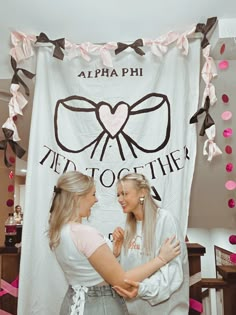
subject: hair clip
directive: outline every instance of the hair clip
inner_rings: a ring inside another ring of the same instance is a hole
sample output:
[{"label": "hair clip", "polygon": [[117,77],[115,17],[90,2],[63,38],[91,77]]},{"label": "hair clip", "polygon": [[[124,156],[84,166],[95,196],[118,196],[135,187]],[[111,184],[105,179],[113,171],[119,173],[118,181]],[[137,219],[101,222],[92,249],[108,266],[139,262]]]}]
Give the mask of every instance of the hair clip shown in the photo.
[{"label": "hair clip", "polygon": [[61,188],[59,188],[55,186],[54,187],[54,191],[57,195],[57,193],[61,193]]}]

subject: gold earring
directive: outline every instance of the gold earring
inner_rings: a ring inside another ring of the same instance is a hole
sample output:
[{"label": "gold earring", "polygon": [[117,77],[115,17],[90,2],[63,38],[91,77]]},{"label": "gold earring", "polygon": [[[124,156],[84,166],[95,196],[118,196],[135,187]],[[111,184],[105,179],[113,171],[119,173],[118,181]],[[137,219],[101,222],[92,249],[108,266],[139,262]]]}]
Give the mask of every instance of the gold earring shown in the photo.
[{"label": "gold earring", "polygon": [[139,200],[140,205],[143,205],[144,203],[144,197],[140,197]]}]

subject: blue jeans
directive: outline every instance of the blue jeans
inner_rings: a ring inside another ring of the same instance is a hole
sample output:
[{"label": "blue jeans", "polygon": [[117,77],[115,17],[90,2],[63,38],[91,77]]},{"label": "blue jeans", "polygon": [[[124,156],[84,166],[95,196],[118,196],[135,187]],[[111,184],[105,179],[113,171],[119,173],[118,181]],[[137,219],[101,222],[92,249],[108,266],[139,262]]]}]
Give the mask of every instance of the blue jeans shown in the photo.
[{"label": "blue jeans", "polygon": [[[88,291],[85,295],[85,302],[84,311],[83,315],[124,315],[128,315],[128,311],[124,299],[117,294],[111,287],[112,286],[106,285],[108,286],[98,286],[88,287]],[[75,293],[72,287],[70,285],[63,301],[60,312],[60,315],[69,315],[71,311],[71,306],[73,303],[73,296]]]}]

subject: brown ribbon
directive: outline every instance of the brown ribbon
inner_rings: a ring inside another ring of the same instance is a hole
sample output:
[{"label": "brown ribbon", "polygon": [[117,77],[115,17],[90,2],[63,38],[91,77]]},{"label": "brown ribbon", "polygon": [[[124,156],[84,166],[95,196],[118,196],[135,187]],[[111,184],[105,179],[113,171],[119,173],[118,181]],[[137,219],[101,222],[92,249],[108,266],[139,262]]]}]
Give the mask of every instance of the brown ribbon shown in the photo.
[{"label": "brown ribbon", "polygon": [[7,144],[8,142],[12,150],[16,155],[18,158],[22,158],[26,151],[18,145],[18,143],[12,140],[13,132],[13,131],[7,128],[2,128],[5,138],[5,140],[1,140],[0,143],[0,150],[4,150],[4,162],[7,167],[11,167],[12,166],[7,159]]},{"label": "brown ribbon", "polygon": [[214,120],[212,118],[209,113],[210,101],[209,95],[208,97],[207,95],[204,105],[204,107],[202,107],[192,116],[190,120],[190,124],[197,123],[198,121],[198,116],[205,112],[206,112],[205,118],[202,125],[199,135],[202,136],[204,136],[205,132],[205,130],[215,124]]},{"label": "brown ribbon", "polygon": [[13,75],[11,83],[14,84],[20,84],[24,87],[26,95],[30,96],[30,92],[28,87],[24,81],[22,80],[18,74],[18,71],[22,71],[25,76],[30,79],[31,79],[36,75],[22,68],[17,68],[17,64],[16,60],[12,57],[11,58],[11,64],[14,71],[14,75]]},{"label": "brown ribbon", "polygon": [[50,40],[45,33],[41,32],[39,36],[36,36],[37,40],[36,39],[36,44],[37,42],[46,43],[51,43],[55,46],[53,54],[54,57],[58,59],[63,60],[64,56],[62,49],[65,49],[65,38],[62,38],[54,40]]},{"label": "brown ribbon", "polygon": [[201,47],[204,48],[209,45],[209,42],[206,36],[211,29],[213,27],[217,20],[217,17],[211,17],[213,18],[208,18],[206,24],[200,23],[197,24],[196,28],[195,33],[200,32],[203,34],[203,38],[201,42]]},{"label": "brown ribbon", "polygon": [[142,39],[137,39],[136,41],[131,44],[127,44],[119,42],[117,42],[117,46],[118,46],[116,50],[115,49],[115,53],[116,55],[123,51],[129,47],[133,49],[134,49],[134,51],[138,54],[142,56],[145,55],[145,52],[138,47],[143,47],[143,43]]}]

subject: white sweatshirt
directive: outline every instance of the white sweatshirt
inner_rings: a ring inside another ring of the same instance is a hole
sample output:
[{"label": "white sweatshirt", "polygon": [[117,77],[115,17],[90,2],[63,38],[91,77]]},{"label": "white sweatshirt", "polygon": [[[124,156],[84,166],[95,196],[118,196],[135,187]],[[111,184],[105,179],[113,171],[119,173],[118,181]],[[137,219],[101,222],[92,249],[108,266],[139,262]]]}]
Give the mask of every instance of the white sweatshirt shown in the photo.
[{"label": "white sweatshirt", "polygon": [[[151,276],[140,283],[138,297],[134,299],[126,301],[128,309],[130,315],[142,315],[146,314],[151,315],[188,315],[189,307],[189,277],[188,258],[186,246],[183,236],[179,228],[177,221],[170,212],[163,209],[158,209],[158,213],[155,240],[156,240],[155,247],[158,253],[161,246],[166,239],[167,238],[176,235],[177,239],[181,241],[181,255],[177,257]],[[142,221],[137,221],[137,232],[131,247],[128,251],[127,256],[122,249],[120,260],[121,258],[121,264],[125,270],[127,270],[146,262],[151,258],[142,255]]]}]

